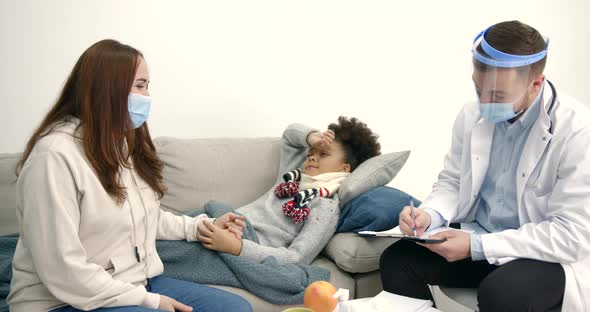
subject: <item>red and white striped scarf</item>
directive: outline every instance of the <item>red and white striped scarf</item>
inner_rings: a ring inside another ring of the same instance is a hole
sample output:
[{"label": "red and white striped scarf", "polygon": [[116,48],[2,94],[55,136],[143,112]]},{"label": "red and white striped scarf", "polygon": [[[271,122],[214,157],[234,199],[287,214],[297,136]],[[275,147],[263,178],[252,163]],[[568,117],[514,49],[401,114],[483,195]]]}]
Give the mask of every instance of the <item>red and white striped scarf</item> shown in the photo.
[{"label": "red and white striped scarf", "polygon": [[351,173],[341,172],[326,173],[315,176],[310,176],[302,173],[301,169],[296,169],[283,175],[284,182],[279,184],[275,189],[275,195],[279,198],[287,198],[293,196],[293,200],[289,201],[282,206],[283,213],[294,220],[298,224],[307,220],[310,213],[310,209],[309,204],[311,200],[319,196],[327,198],[332,196],[338,189],[343,180]]}]

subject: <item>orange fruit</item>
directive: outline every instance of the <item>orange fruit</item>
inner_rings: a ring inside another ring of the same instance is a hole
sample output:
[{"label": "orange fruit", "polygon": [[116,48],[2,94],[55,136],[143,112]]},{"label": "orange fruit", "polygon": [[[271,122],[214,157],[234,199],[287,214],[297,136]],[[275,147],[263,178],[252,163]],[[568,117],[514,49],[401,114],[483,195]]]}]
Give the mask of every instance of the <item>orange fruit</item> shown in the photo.
[{"label": "orange fruit", "polygon": [[305,307],[311,309],[315,312],[332,312],[335,308],[338,302],[337,298],[332,297],[337,290],[333,285],[325,281],[317,281],[308,286],[304,294],[304,303]]}]

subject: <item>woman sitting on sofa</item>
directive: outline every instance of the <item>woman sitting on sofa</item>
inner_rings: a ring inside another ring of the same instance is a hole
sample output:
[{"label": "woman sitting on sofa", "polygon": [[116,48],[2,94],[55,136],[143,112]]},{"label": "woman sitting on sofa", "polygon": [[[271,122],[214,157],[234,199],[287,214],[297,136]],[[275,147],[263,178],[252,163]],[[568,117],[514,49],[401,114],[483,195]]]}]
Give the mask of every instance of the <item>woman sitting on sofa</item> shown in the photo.
[{"label": "woman sitting on sofa", "polygon": [[300,124],[293,124],[284,131],[281,141],[281,155],[278,177],[274,188],[252,203],[236,210],[251,223],[259,242],[241,238],[231,233],[232,224],[243,226],[242,219],[230,221],[229,229],[220,228],[207,221],[200,224],[198,238],[205,248],[240,256],[259,262],[271,255],[280,263],[289,263],[310,264],[325,246],[335,232],[339,215],[339,207],[338,198],[333,196],[347,176],[366,160],[380,154],[380,145],[375,134],[366,125],[355,118],[340,117],[337,123],[330,124],[327,131],[321,133]]},{"label": "woman sitting on sofa", "polygon": [[[249,303],[240,297],[220,290],[188,282],[161,277],[163,265],[156,251],[155,239],[197,241],[197,226],[209,218],[204,215],[193,218],[172,215],[159,209],[159,200],[165,189],[162,180],[162,165],[156,155],[146,122],[150,107],[148,70],[142,54],[134,48],[112,40],[103,40],[88,48],[77,61],[57,101],[33,135],[17,168],[17,213],[20,236],[14,257],[11,290],[7,300],[12,312],[35,311],[164,311],[252,311]],[[227,215],[215,220],[215,226],[223,228],[227,222],[235,222],[236,215]]]}]

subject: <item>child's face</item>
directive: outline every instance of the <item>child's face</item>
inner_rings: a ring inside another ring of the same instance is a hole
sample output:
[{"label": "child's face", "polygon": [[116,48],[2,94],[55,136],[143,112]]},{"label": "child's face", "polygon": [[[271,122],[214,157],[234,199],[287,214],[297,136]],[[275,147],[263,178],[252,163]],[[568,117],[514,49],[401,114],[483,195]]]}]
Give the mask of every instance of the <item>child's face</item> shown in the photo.
[{"label": "child's face", "polygon": [[310,176],[316,176],[324,173],[339,172],[350,172],[350,165],[345,162],[345,152],[340,142],[335,141],[331,144],[324,144],[321,148],[313,147],[309,149],[307,158],[303,164],[302,172]]}]

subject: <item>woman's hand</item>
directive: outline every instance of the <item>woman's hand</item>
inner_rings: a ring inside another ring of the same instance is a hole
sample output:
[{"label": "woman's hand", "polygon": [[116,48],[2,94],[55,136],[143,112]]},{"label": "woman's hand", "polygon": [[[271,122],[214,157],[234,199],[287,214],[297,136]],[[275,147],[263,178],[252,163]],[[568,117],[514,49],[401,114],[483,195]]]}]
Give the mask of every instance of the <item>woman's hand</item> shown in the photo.
[{"label": "woman's hand", "polygon": [[160,310],[172,312],[177,312],[175,311],[184,312],[189,312],[193,311],[193,308],[189,306],[183,304],[169,297],[162,295],[160,295],[160,303],[158,309]]},{"label": "woman's hand", "polygon": [[322,133],[318,132],[314,132],[308,135],[307,139],[307,143],[312,147],[320,148],[324,146],[332,144],[335,139],[335,134],[332,130],[328,130]]},{"label": "woman's hand", "polygon": [[242,240],[237,238],[234,233],[227,229],[222,229],[207,221],[204,221],[199,224],[197,237],[202,243],[205,248],[231,254],[236,256],[240,255],[242,247]]}]

